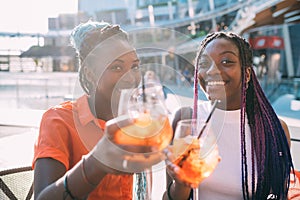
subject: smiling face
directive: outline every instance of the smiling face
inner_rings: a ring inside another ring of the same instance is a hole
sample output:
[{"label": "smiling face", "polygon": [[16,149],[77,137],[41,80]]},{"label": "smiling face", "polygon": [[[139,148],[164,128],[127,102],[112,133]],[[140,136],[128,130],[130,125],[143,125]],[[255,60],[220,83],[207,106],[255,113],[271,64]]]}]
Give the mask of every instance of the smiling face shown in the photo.
[{"label": "smiling face", "polygon": [[98,83],[97,92],[105,96],[111,96],[106,94],[111,94],[114,89],[119,91],[120,90],[125,88],[129,88],[136,87],[138,83],[139,83],[141,79],[139,65],[139,60],[135,52],[133,51],[123,55],[116,59],[106,68],[101,77]]},{"label": "smiling face", "polygon": [[227,103],[225,103],[226,109],[230,110],[239,109],[241,104],[241,96],[242,76],[240,56],[240,53],[237,47],[234,43],[227,39],[221,38],[217,38],[208,43],[199,59],[198,66],[198,79],[200,84],[202,88],[207,94],[209,99],[213,100],[217,99]]},{"label": "smiling face", "polygon": [[103,72],[98,82],[98,85],[96,90],[95,99],[95,104],[97,113],[101,113],[106,109],[110,109],[114,106],[117,106],[119,101],[120,92],[122,89],[131,88],[137,87],[141,79],[141,76],[139,66],[139,60],[135,51],[130,52],[125,54],[121,56],[116,59],[110,64],[108,66]]}]

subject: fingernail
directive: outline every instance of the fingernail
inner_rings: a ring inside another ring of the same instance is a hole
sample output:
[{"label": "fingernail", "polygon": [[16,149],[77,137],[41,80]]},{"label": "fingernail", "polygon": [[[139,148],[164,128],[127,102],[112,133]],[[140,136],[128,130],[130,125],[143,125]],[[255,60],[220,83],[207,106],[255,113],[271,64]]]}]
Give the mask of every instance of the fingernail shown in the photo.
[{"label": "fingernail", "polygon": [[180,168],[175,165],[173,168],[173,171],[176,173],[178,173],[180,169],[178,169]]},{"label": "fingernail", "polygon": [[168,154],[168,150],[167,149],[163,149],[163,151],[162,152],[167,155]]}]

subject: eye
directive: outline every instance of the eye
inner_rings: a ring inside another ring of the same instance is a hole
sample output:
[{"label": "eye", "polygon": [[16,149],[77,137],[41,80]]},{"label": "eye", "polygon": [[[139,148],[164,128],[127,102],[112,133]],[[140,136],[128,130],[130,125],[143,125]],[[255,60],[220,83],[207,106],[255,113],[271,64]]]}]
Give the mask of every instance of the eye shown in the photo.
[{"label": "eye", "polygon": [[122,71],[123,69],[123,67],[119,65],[114,65],[110,67],[110,70],[115,71]]},{"label": "eye", "polygon": [[134,65],[130,68],[134,71],[139,71],[140,69],[140,67],[137,63],[136,65]]},{"label": "eye", "polygon": [[230,64],[234,63],[234,61],[227,59],[222,59],[221,62],[223,64]]},{"label": "eye", "polygon": [[200,60],[198,67],[198,69],[204,69],[209,67],[210,66],[210,62],[207,60]]}]

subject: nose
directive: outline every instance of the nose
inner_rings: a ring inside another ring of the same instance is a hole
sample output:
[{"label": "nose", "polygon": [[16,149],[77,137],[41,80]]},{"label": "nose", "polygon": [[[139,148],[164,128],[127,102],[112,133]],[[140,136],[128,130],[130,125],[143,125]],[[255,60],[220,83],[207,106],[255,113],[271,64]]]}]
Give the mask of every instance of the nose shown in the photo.
[{"label": "nose", "polygon": [[123,74],[122,79],[123,84],[124,84],[128,87],[134,87],[138,84],[140,79],[139,77],[140,75],[136,72],[132,70],[128,70],[127,72]]}]

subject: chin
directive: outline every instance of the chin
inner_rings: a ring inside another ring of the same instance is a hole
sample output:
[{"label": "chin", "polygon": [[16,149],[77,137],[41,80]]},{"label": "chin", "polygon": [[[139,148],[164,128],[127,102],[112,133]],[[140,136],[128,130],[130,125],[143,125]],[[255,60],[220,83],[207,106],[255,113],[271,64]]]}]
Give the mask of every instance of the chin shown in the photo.
[{"label": "chin", "polygon": [[223,94],[214,94],[216,93],[210,94],[208,92],[208,96],[209,100],[222,100],[222,101],[226,100],[226,96],[222,93]]}]

